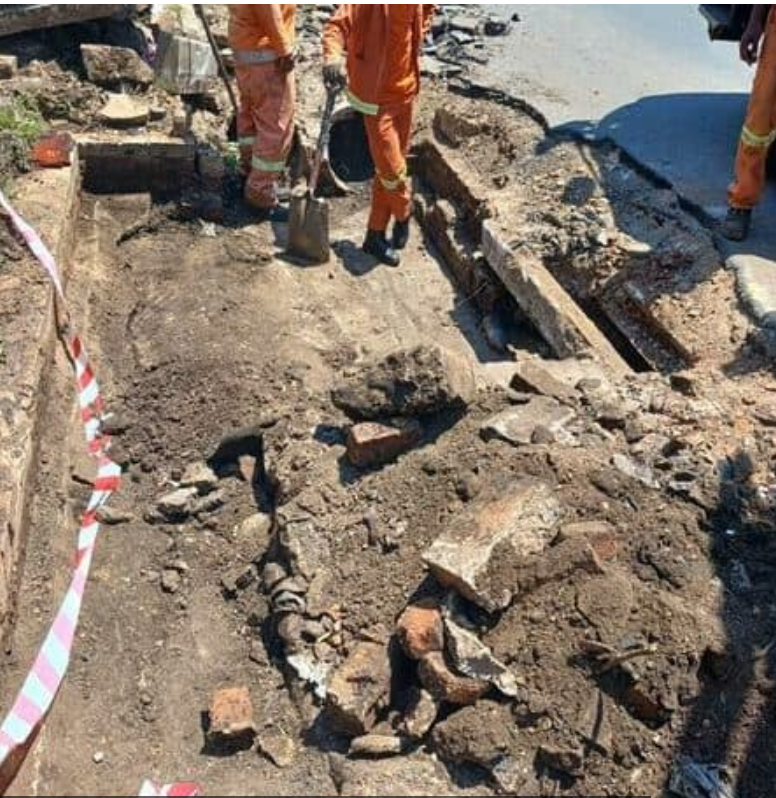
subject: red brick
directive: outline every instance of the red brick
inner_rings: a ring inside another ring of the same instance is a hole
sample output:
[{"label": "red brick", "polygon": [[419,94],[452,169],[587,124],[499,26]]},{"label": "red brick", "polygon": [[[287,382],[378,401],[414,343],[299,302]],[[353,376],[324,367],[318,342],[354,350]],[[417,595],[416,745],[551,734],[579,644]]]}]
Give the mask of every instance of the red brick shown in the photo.
[{"label": "red brick", "polygon": [[395,459],[401,454],[411,449],[420,441],[423,431],[419,423],[414,421],[407,421],[389,425],[371,422],[356,424],[349,431],[347,443],[348,458],[354,466],[365,467],[387,463]]},{"label": "red brick", "polygon": [[404,651],[412,659],[421,660],[428,654],[442,651],[444,647],[444,628],[441,614],[438,608],[434,606],[415,606],[408,607],[400,617],[397,623],[397,635]]},{"label": "red brick", "polygon": [[423,685],[438,701],[460,706],[474,705],[490,688],[489,684],[482,681],[461,676],[452,672],[447,665],[442,653],[436,652],[427,655],[420,663],[419,670],[419,676]]},{"label": "red brick", "polygon": [[256,729],[253,717],[253,708],[249,690],[243,687],[221,689],[214,694],[210,710],[210,734],[217,737],[232,738],[255,735]]}]

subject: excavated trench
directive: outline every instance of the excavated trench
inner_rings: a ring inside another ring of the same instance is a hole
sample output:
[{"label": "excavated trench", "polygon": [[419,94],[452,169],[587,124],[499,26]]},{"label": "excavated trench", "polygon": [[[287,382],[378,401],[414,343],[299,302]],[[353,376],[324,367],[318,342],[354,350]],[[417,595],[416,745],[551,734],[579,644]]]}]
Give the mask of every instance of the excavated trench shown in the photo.
[{"label": "excavated trench", "polygon": [[[705,546],[697,506],[670,500],[601,466],[614,452],[612,437],[580,420],[578,448],[492,446],[479,434],[490,416],[503,410],[516,354],[589,359],[591,350],[558,351],[556,340],[581,341],[553,316],[549,319],[504,280],[486,255],[488,222],[535,219],[523,206],[519,217],[495,208],[486,174],[434,139],[423,138],[412,155],[418,190],[415,212],[424,235],[415,238],[399,271],[377,268],[356,249],[366,221],[366,181],[372,169],[359,118],[346,114],[335,124],[331,152],[334,169],[355,185],[355,195],[333,201],[336,260],[324,268],[298,268],[275,256],[284,234],[255,224],[229,201],[216,231],[156,203],[179,199],[197,178],[199,192],[213,189],[206,158],[189,147],[84,144],[84,198],[68,293],[102,380],[116,435],[115,457],[127,474],[101,540],[76,656],[68,682],[17,785],[26,795],[67,789],[98,795],[109,777],[115,791],[130,794],[147,775],[192,779],[228,794],[358,794],[390,785],[440,794],[552,788],[571,795],[580,773],[560,705],[586,716],[590,682],[604,718],[625,741],[622,745],[585,732],[589,789],[627,789],[624,773],[647,762],[653,786],[666,774],[669,743],[657,739],[677,708],[659,704],[657,683],[675,678],[669,667],[599,676],[578,648],[580,621],[567,607],[584,607],[609,655],[633,629],[641,609],[653,636],[683,649],[673,668],[692,671],[699,636],[715,637],[705,613],[693,631],[689,611],[646,580],[635,587],[622,575],[613,584],[564,532],[555,563],[505,575],[530,587],[523,600],[495,615],[470,605],[448,609],[505,662],[534,679],[532,688],[519,684],[520,728],[536,724],[539,755],[522,739],[501,738],[503,704],[488,702],[498,760],[477,753],[477,716],[470,721],[447,705],[396,759],[344,760],[350,737],[375,730],[329,725],[313,696],[354,652],[384,647],[406,602],[450,602],[449,594],[426,572],[422,556],[441,533],[495,487],[528,477],[551,484],[572,521],[600,523],[595,539],[625,561],[675,576],[636,525],[651,515],[675,530],[681,558],[692,561]],[[63,589],[74,529],[91,479],[72,411],[68,365],[56,351],[46,394],[41,450],[48,453],[30,496],[30,542],[2,692],[3,706],[20,681]],[[331,402],[331,390],[364,363],[432,342],[443,345],[471,370],[480,392],[466,414],[446,410],[421,417],[420,443],[387,467],[354,468],[344,452],[352,420]],[[613,311],[608,295],[570,277],[574,258],[542,259],[566,298],[632,372],[677,371],[693,358],[640,311],[639,291],[631,291],[627,312]],[[207,711],[214,689],[237,683],[251,688],[260,757],[243,746],[212,742]],[[378,735],[389,736],[417,700],[422,668],[390,646],[394,684],[370,709]],[[184,481],[187,468],[203,462],[213,471],[212,481],[194,487],[193,504],[167,513],[162,501]],[[521,256],[522,229],[514,227],[502,247]],[[461,717],[460,741],[446,738],[457,716]],[[615,584],[612,607],[595,601]],[[622,271],[643,255],[625,253]],[[447,771],[424,751],[430,749],[447,762]],[[572,656],[583,663],[566,678]]]}]

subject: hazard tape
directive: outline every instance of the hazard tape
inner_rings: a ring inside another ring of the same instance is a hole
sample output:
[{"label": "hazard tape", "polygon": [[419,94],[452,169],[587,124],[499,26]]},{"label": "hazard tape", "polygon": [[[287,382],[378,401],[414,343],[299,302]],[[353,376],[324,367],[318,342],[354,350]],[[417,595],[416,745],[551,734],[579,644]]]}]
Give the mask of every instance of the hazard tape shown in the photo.
[{"label": "hazard tape", "polygon": [[[4,792],[15,777],[53,704],[69,667],[75,637],[99,531],[98,513],[120,486],[122,469],[108,457],[110,439],[102,430],[104,406],[99,386],[82,340],[75,332],[67,317],[65,296],[61,276],[53,255],[34,229],[23,220],[0,191],[0,210],[50,277],[64,318],[60,318],[60,333],[73,365],[78,389],[78,400],[89,453],[96,460],[97,472],[89,502],[81,520],[74,571],[70,585],[34,663],[9,713],[0,727],[0,795]],[[144,787],[158,791],[143,794],[186,796],[199,794],[199,788],[194,785],[171,785],[161,789],[149,781]]]},{"label": "hazard tape", "polygon": [[191,783],[180,783],[162,786],[150,781],[146,781],[142,786],[139,794],[140,798],[156,798],[162,796],[168,796],[171,798],[185,798],[191,796],[199,796],[201,793],[199,785]]}]

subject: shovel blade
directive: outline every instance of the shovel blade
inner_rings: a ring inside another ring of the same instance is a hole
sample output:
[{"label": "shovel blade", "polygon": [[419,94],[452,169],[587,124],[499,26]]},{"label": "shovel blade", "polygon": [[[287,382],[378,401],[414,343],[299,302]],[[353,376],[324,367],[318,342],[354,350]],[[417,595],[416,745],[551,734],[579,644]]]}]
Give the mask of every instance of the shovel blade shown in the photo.
[{"label": "shovel blade", "polygon": [[292,196],[290,210],[288,253],[316,265],[328,263],[330,256],[330,235],[329,206],[326,200],[312,197],[308,193]]}]

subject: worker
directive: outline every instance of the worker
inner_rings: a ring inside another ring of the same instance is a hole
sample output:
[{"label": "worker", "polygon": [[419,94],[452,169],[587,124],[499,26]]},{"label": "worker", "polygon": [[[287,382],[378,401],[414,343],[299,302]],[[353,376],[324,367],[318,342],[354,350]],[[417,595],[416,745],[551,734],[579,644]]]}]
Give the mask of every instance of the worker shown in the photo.
[{"label": "worker", "polygon": [[284,172],[293,141],[295,100],[294,58],[296,4],[229,4],[229,40],[234,56],[240,103],[237,123],[242,171],[246,177],[245,198],[248,204],[260,212],[264,219],[277,222],[288,222],[288,209],[279,203],[278,185]]},{"label": "worker", "polygon": [[728,213],[722,225],[723,236],[734,241],[742,241],[749,235],[753,209],[761,198],[765,187],[766,165],[769,149],[776,139],[776,18],[770,5],[753,5],[749,22],[740,42],[740,57],[746,63],[757,67],[746,116],[739,143],[735,164],[735,176],[728,192]]},{"label": "worker", "polygon": [[[435,6],[422,4],[342,4],[326,25],[323,36],[324,54],[324,82],[328,88],[347,86],[347,97],[352,107],[363,115],[371,154],[377,170],[373,185],[371,210],[363,250],[385,265],[400,265],[400,251],[406,247],[409,239],[412,198],[407,162],[413,119],[414,102],[420,90],[420,56],[422,43],[432,20]],[[388,228],[393,218],[394,224],[390,241],[388,237]]]}]

